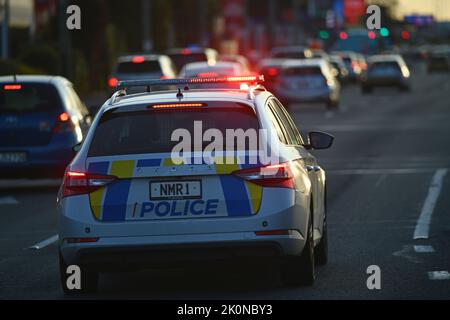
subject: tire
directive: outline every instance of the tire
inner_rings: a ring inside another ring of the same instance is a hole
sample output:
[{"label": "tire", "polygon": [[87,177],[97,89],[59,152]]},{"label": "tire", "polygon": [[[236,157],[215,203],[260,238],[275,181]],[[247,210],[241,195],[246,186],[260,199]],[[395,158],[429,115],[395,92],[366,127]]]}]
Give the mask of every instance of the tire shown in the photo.
[{"label": "tire", "polygon": [[59,264],[60,278],[61,284],[64,294],[69,295],[81,294],[92,293],[97,292],[98,288],[99,276],[99,272],[90,271],[80,266],[81,272],[81,289],[71,289],[67,288],[67,280],[69,276],[66,272],[68,266],[65,262],[60,252],[59,254]]},{"label": "tire", "polygon": [[315,248],[315,261],[316,265],[325,265],[328,261],[328,240],[327,221],[327,217],[326,196],[326,190],[325,192],[325,202],[324,217],[323,226],[322,237],[319,243]]},{"label": "tire", "polygon": [[312,214],[309,220],[307,239],[302,254],[298,257],[292,258],[285,263],[282,267],[281,272],[281,279],[283,284],[287,286],[312,286],[315,280],[315,267],[314,250],[313,231]]}]

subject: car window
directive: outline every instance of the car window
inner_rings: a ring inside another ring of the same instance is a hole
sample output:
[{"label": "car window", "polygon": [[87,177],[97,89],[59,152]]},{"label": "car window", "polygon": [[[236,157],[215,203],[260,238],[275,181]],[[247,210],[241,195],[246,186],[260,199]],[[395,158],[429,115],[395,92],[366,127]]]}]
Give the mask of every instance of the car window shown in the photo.
[{"label": "car window", "polygon": [[81,101],[77,94],[73,88],[72,85],[68,85],[67,84],[66,89],[68,92],[68,94],[78,112],[79,112],[83,115],[85,115],[89,114],[89,112],[85,106]]},{"label": "car window", "polygon": [[290,115],[284,107],[278,100],[274,100],[274,102],[278,105],[279,109],[284,115],[287,121],[287,125],[292,132],[295,137],[295,139],[294,144],[301,145],[305,144],[304,143],[300,133],[295,123]]},{"label": "car window", "polygon": [[61,98],[57,90],[54,85],[45,83],[34,83],[29,82],[25,83],[8,83],[0,84],[0,112],[18,112],[22,113],[29,112],[38,112],[47,111],[62,110],[63,106]]},{"label": "car window", "polygon": [[283,143],[284,144],[288,144],[288,141],[285,133],[280,123],[280,120],[276,117],[275,112],[273,109],[271,102],[269,101],[266,106],[267,111],[269,115],[270,119],[271,122],[276,131],[279,141]]},{"label": "car window", "polygon": [[289,121],[280,106],[275,99],[271,99],[270,104],[275,114],[279,121],[280,125],[285,133],[286,138],[288,146],[289,145],[294,145],[298,144],[296,135],[295,134],[290,125]]},{"label": "car window", "polygon": [[161,68],[160,64],[158,60],[149,60],[142,62],[138,63],[130,62],[120,62],[117,67],[117,73],[128,73],[139,74],[153,72],[161,72]]},{"label": "car window", "polygon": [[[218,129],[225,138],[228,129],[241,129],[245,131],[249,129],[254,129],[256,139],[258,139],[259,122],[254,111],[251,107],[232,102],[208,102],[208,106],[201,109],[170,110],[158,111],[150,110],[122,112],[105,112],[95,130],[93,139],[87,156],[100,156],[130,154],[171,152],[180,141],[171,141],[172,133],[177,129],[186,129],[194,138],[194,121],[200,121],[204,132],[209,129]],[[235,150],[254,150],[251,138],[246,138],[244,144],[240,144],[235,140]],[[211,143],[208,141],[203,141],[203,149]],[[191,139],[191,150],[194,150],[194,139]]]}]

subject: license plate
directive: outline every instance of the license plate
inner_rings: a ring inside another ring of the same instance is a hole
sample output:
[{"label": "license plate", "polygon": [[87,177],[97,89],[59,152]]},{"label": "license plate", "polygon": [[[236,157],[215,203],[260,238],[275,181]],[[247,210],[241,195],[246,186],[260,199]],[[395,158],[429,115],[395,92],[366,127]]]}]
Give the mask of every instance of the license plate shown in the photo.
[{"label": "license plate", "polygon": [[26,162],[26,153],[24,152],[3,152],[1,153],[0,154],[0,163],[19,163]]},{"label": "license plate", "polygon": [[164,181],[150,182],[150,200],[176,199],[190,199],[201,198],[202,194],[202,188],[200,180],[191,180],[189,181]]}]

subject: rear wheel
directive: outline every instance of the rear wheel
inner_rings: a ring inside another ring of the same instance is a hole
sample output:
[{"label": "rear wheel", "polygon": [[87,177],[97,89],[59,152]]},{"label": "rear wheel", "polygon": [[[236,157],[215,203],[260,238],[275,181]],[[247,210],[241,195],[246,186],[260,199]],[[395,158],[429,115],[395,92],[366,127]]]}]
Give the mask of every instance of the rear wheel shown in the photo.
[{"label": "rear wheel", "polygon": [[315,263],[318,265],[324,265],[327,263],[328,259],[328,249],[327,220],[326,199],[326,193],[325,195],[325,203],[324,216],[322,232],[322,237],[319,243],[315,248]]},{"label": "rear wheel", "polygon": [[98,287],[99,274],[100,273],[88,270],[80,266],[81,274],[81,289],[69,289],[67,285],[67,280],[72,275],[67,273],[67,269],[69,266],[65,262],[61,254],[59,254],[59,263],[60,279],[62,288],[65,294],[69,295],[78,294],[93,293],[97,291]]},{"label": "rear wheel", "polygon": [[296,286],[301,285],[310,286],[314,283],[315,277],[315,267],[314,250],[313,231],[312,214],[309,220],[306,243],[301,256],[293,258],[287,261],[282,267],[281,274],[281,278],[284,285],[291,286]]}]

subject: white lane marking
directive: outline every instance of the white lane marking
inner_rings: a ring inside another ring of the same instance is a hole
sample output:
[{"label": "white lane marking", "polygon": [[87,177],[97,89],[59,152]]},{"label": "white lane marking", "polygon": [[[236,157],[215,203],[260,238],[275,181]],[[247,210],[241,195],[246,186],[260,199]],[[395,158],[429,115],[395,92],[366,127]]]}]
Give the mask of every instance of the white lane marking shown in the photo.
[{"label": "white lane marking", "polygon": [[380,174],[384,174],[388,175],[393,174],[408,174],[425,173],[434,172],[436,169],[424,168],[402,168],[384,169],[380,168],[374,169],[366,168],[368,169],[350,169],[336,170],[330,169],[325,171],[329,174],[340,175],[350,175],[354,174],[358,175],[375,174],[375,175]]},{"label": "white lane marking", "polygon": [[450,280],[450,273],[447,271],[430,271],[432,272],[428,272],[428,278],[431,280]]},{"label": "white lane marking", "polygon": [[428,239],[429,235],[429,228],[431,220],[432,215],[442,188],[443,179],[447,173],[448,169],[438,169],[433,176],[428,192],[428,194],[426,198],[420,215],[415,228],[413,239]]},{"label": "white lane marking", "polygon": [[435,252],[434,248],[432,246],[428,245],[414,245],[414,251],[417,253],[431,253]]},{"label": "white lane marking", "polygon": [[6,196],[8,197],[1,197],[0,200],[0,205],[9,205],[14,204],[12,205],[19,204],[19,201],[15,198],[11,196]]},{"label": "white lane marking", "polygon": [[29,249],[35,250],[39,250],[47,246],[52,244],[57,241],[58,241],[59,237],[59,235],[57,234],[53,236],[36,244],[29,247]]}]

